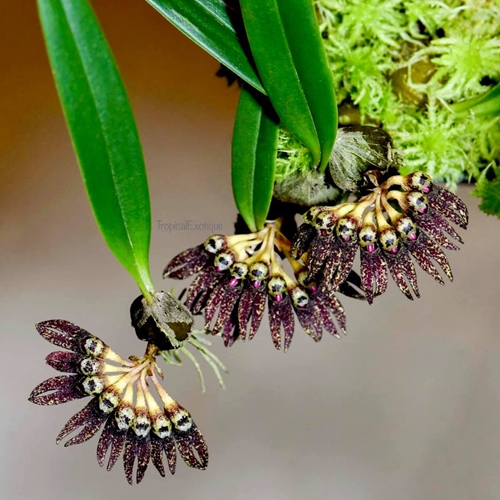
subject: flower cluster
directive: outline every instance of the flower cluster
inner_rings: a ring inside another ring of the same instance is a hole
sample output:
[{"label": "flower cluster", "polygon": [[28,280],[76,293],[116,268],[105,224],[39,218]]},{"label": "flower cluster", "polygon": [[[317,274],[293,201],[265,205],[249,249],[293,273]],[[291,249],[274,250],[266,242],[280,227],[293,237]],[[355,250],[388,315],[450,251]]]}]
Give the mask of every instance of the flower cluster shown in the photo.
[{"label": "flower cluster", "polygon": [[[202,244],[178,254],[165,268],[164,277],[182,280],[198,273],[188,290],[186,304],[193,314],[205,313],[205,328],[215,334],[222,333],[226,347],[232,345],[237,338],[253,338],[261,324],[267,301],[270,329],[275,348],[287,350],[290,346],[295,329],[294,313],[305,332],[316,341],[320,341],[324,330],[340,338],[338,331],[345,333],[346,323],[344,310],[338,299],[328,286],[319,286],[312,280],[306,281],[308,270],[304,262],[291,256],[291,243],[281,231],[281,219],[265,225],[260,232],[228,236],[216,235],[210,237]],[[360,298],[360,293],[347,283],[340,291]],[[293,277],[283,268],[281,255],[290,263],[293,273]]]},{"label": "flower cluster", "polygon": [[[166,456],[169,471],[174,474],[176,466],[177,448],[186,465],[203,470],[208,466],[208,450],[202,435],[188,412],[168,395],[161,385],[158,376],[163,376],[155,361],[158,349],[150,344],[144,357],[125,360],[115,353],[102,341],[85,330],[67,321],[61,320],[51,320],[37,324],[37,330],[48,342],[72,352],[59,351],[49,354],[46,359],[50,367],[67,374],[48,379],[40,384],[32,391],[29,400],[37,405],[55,405],[86,397],[92,397],[89,403],[69,420],[57,437],[57,444],[78,429],[77,434],[66,442],[65,447],[90,440],[104,426],[97,447],[98,462],[102,467],[108,454],[107,470],[111,470],[123,451],[123,462],[127,482],[133,483],[134,468],[136,461],[136,483],[142,480],[150,460],[161,475],[166,475],[162,456]],[[148,381],[152,382],[162,404],[162,408],[149,390]]]},{"label": "flower cluster", "polygon": [[433,260],[451,281],[453,277],[447,258],[440,246],[450,250],[459,249],[451,240],[463,243],[452,223],[466,230],[468,222],[468,213],[465,204],[455,195],[447,190],[432,183],[429,176],[419,171],[406,176],[393,175],[383,180],[378,172],[370,178],[373,185],[367,194],[356,201],[333,206],[315,206],[304,214],[304,224],[300,226],[293,243],[292,254],[295,258],[304,258],[308,267],[305,283],[320,283],[334,290],[338,289],[351,273],[355,257],[359,248],[361,256],[361,283],[368,302],[372,303],[375,296],[382,294],[386,290],[389,272],[401,291],[410,299],[419,295],[416,273],[412,258],[439,283],[445,284]]}]

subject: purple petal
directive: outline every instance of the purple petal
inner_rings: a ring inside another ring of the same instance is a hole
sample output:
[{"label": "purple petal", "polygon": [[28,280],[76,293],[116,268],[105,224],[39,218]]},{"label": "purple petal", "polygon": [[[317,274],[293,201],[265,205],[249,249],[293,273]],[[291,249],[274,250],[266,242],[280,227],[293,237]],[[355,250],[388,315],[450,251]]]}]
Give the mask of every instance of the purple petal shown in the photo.
[{"label": "purple petal", "polygon": [[323,268],[328,260],[328,265],[338,262],[342,252],[337,239],[334,234],[326,237],[318,235],[312,242],[309,248],[308,255],[308,280],[313,281],[318,274]]},{"label": "purple petal", "polygon": [[317,230],[312,226],[308,224],[304,223],[298,229],[293,239],[293,244],[291,250],[291,254],[295,259],[300,258],[300,256],[308,250],[309,246],[314,238],[317,234]]},{"label": "purple petal", "polygon": [[208,449],[202,434],[194,423],[187,432],[175,432],[175,439],[179,451],[183,459],[187,466],[203,470],[207,469],[209,456],[208,453]]},{"label": "purple petal", "polygon": [[280,303],[270,297],[268,301],[269,315],[269,322],[274,346],[279,350],[281,346],[281,327],[283,324],[284,338],[284,351],[286,352],[290,346],[294,331],[294,319],[290,297],[287,295]]},{"label": "purple petal", "polygon": [[[230,277],[227,277],[212,293],[212,295],[208,301],[205,311],[205,328],[210,331],[215,335],[221,331],[231,315],[243,290],[244,283],[240,282],[232,288],[229,284]],[[210,324],[217,311],[218,306],[219,312],[213,328],[210,328]],[[214,303],[210,303],[214,297]],[[217,294],[217,298],[213,296]]]},{"label": "purple petal", "polygon": [[193,314],[197,314],[203,310],[212,291],[219,283],[223,279],[223,275],[216,273],[215,269],[209,268],[198,276],[193,282],[189,288],[188,292],[188,296],[186,300],[186,306],[190,309]]},{"label": "purple petal", "polygon": [[452,250],[458,250],[459,248],[448,239],[446,235],[444,235],[442,231],[446,232],[462,244],[463,240],[453,227],[438,213],[432,209],[429,212],[423,215],[418,215],[416,218],[419,228],[423,230],[436,240],[436,242],[445,248]]},{"label": "purple petal", "polygon": [[410,283],[412,289],[416,296],[420,297],[418,288],[416,272],[407,249],[403,247],[399,249],[398,253],[394,255],[387,253],[383,254],[391,275],[400,290],[408,299],[413,300],[413,296],[406,280]]},{"label": "purple petal", "polygon": [[73,351],[81,351],[81,340],[91,335],[89,332],[65,320],[49,320],[37,324],[36,327],[41,336],[49,342],[60,347]]},{"label": "purple petal", "polygon": [[[81,376],[71,375],[63,375],[48,379],[34,388],[28,399],[34,404],[43,405],[56,405],[77,399],[78,399],[88,396],[79,388],[79,383],[81,380]],[[50,391],[55,391],[48,394],[43,394]]]},{"label": "purple petal", "polygon": [[201,271],[205,267],[209,260],[209,255],[205,250],[204,245],[202,244],[184,251],[175,256],[164,269],[163,276],[165,278],[180,279],[184,279]]},{"label": "purple petal", "polygon": [[78,373],[79,364],[83,357],[82,355],[76,353],[70,352],[57,351],[49,354],[46,358],[46,363],[53,368],[58,371],[68,373]]},{"label": "purple petal", "polygon": [[[357,242],[346,245],[342,245],[341,256],[333,256],[328,260],[324,274],[325,283],[330,285],[333,290],[338,290],[340,286],[347,278],[352,270],[353,263],[358,249]],[[331,270],[335,269],[336,261],[339,257],[341,259],[336,268],[335,275],[331,274]]]},{"label": "purple petal", "polygon": [[331,317],[330,310],[326,303],[318,298],[314,303],[314,307],[316,311],[316,316],[320,319],[321,323],[320,323],[323,330],[339,338],[340,338],[337,328],[334,322]]},{"label": "purple petal", "polygon": [[250,320],[249,340],[253,339],[261,323],[264,313],[267,294],[267,282],[262,282],[259,288],[254,288],[249,282],[243,290],[238,306],[237,319],[240,335],[244,341],[245,339],[249,322]]},{"label": "purple petal", "polygon": [[361,276],[362,286],[366,296],[368,303],[372,304],[374,297],[380,295],[386,291],[388,280],[386,263],[382,257],[381,251],[378,247],[372,254],[366,251],[361,251]]},{"label": "purple petal", "polygon": [[113,415],[111,415],[108,419],[99,440],[97,448],[97,459],[100,466],[104,466],[105,457],[108,450],[111,450],[107,466],[107,470],[110,471],[116,463],[122,452],[124,447],[127,431],[120,431],[116,426]]},{"label": "purple petal", "polygon": [[211,330],[213,334],[219,333],[227,322],[229,318],[235,309],[236,304],[242,292],[243,288],[243,282],[232,288],[226,288],[224,296],[219,308],[219,313],[216,321],[213,328]]},{"label": "purple petal", "polygon": [[267,285],[265,285],[255,293],[251,316],[251,321],[249,333],[249,339],[252,340],[256,334],[259,328],[263,318],[266,304],[266,298],[267,294],[266,291]]},{"label": "purple petal", "polygon": [[171,474],[175,474],[176,464],[176,448],[174,438],[171,436],[161,439],[153,433],[151,433],[151,460],[154,465],[163,478],[165,475],[165,469],[163,463],[163,453],[166,453],[168,467]]},{"label": "purple petal", "polygon": [[133,483],[133,471],[135,460],[138,450],[138,439],[132,429],[129,429],[126,438],[123,457],[124,469],[127,481],[131,486]]},{"label": "purple petal", "polygon": [[153,433],[151,433],[151,461],[162,477],[165,477],[165,471],[163,463],[163,440],[161,439]]},{"label": "purple petal", "polygon": [[469,220],[468,210],[465,204],[458,196],[446,189],[436,185],[434,185],[433,190],[429,196],[430,199],[437,198],[445,205],[446,205],[459,214],[462,220],[464,229],[466,229],[468,225],[468,218]]},{"label": "purple petal", "polygon": [[138,439],[137,450],[137,456],[138,462],[136,478],[136,483],[139,484],[142,480],[149,463],[151,456],[151,449],[150,436],[149,434],[144,438]]},{"label": "purple petal", "polygon": [[438,271],[434,265],[431,260],[431,256],[425,243],[425,238],[429,238],[424,233],[420,232],[416,241],[408,245],[408,247],[412,255],[423,270],[433,277],[436,281],[442,285],[444,285],[444,281]]},{"label": "purple petal", "polygon": [[81,443],[93,437],[100,428],[108,416],[105,414],[99,411],[98,402],[98,396],[90,401],[87,405],[70,419],[63,428],[56,439],[56,443],[58,444],[66,437],[80,427],[83,427],[79,434],[65,443],[65,446],[68,446]]},{"label": "purple petal", "polygon": [[[326,315],[330,318],[330,313],[332,313],[344,334],[346,333],[346,320],[345,311],[341,303],[334,293],[329,287],[322,285],[314,296],[315,301],[324,311],[322,316],[325,323],[327,322]],[[325,329],[331,333],[333,329],[336,331],[334,324],[333,327],[329,325],[328,330],[325,324]]]},{"label": "purple petal", "polygon": [[225,297],[226,291],[224,287],[224,282],[221,282],[216,288],[212,290],[206,304],[204,313],[205,315],[205,328],[209,329],[208,328],[219,306]]},{"label": "purple petal", "polygon": [[450,280],[453,281],[453,275],[447,258],[438,245],[431,240],[425,233],[420,233],[416,241],[408,246],[408,247],[414,256],[417,248],[422,250],[417,252],[420,254],[427,254],[428,259],[432,259],[437,262]]},{"label": "purple petal", "polygon": [[376,268],[381,265],[381,261],[380,250],[376,250],[374,253],[370,253],[364,250],[362,250],[360,255],[361,263],[360,267],[362,286],[369,304],[373,304],[374,292],[377,274]]},{"label": "purple petal", "polygon": [[[176,470],[176,461],[177,453],[174,438],[168,438],[163,440],[163,444],[164,452],[165,452],[170,473],[173,475]],[[208,461],[208,456],[207,459]]]},{"label": "purple petal", "polygon": [[237,321],[233,321],[234,313],[232,317],[228,318],[225,323],[222,327],[222,331],[224,342],[224,347],[231,347],[234,343],[240,336],[240,330]]},{"label": "purple petal", "polygon": [[316,315],[318,311],[314,307],[311,300],[305,308],[294,308],[297,317],[301,326],[305,332],[307,334],[316,342],[320,341],[322,337],[322,330],[321,323]]},{"label": "purple petal", "polygon": [[254,299],[254,293],[251,286],[246,286],[243,291],[238,304],[238,323],[243,341],[246,337],[247,324],[251,316]]},{"label": "purple petal", "polygon": [[[431,208],[442,215],[450,221],[464,229],[467,229],[468,223],[468,212],[463,202],[450,192],[436,186],[437,192],[432,192],[429,196],[429,204]],[[450,195],[461,202],[459,203],[465,207],[465,210],[460,209],[458,203],[448,201],[444,198],[450,198]],[[447,195],[442,195],[443,191],[447,193]]]}]

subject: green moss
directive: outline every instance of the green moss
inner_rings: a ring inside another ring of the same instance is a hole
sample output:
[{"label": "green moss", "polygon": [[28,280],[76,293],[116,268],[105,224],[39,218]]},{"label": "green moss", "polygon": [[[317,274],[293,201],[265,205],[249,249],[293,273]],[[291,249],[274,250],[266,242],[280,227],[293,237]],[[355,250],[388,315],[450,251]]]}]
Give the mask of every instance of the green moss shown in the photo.
[{"label": "green moss", "polygon": [[[344,124],[356,122],[379,125],[393,135],[395,147],[404,158],[404,171],[422,170],[453,187],[462,180],[479,179],[482,171],[493,162],[500,163],[500,127],[498,118],[454,114],[449,105],[484,94],[500,81],[500,0],[320,0],[315,0],[319,22],[341,112],[340,122]],[[283,130],[280,138],[277,180],[281,180],[297,172],[314,169],[309,154]],[[342,109],[349,107],[349,113],[342,116]]]}]

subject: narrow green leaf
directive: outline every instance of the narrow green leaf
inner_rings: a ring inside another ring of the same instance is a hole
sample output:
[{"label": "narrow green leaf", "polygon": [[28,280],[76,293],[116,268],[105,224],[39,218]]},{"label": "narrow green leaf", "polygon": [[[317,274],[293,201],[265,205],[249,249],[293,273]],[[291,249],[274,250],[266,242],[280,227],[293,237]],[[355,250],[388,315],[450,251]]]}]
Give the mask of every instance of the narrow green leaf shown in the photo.
[{"label": "narrow green leaf", "polygon": [[245,50],[246,41],[240,38],[234,25],[238,14],[222,0],[145,0],[190,39],[200,46],[221,63],[259,91],[265,93],[264,89],[254,68],[253,62]]},{"label": "narrow green leaf", "polygon": [[264,225],[272,199],[279,127],[268,99],[262,96],[258,100],[245,84],[241,92],[234,128],[232,143],[232,178],[233,194],[238,210],[251,231],[260,230]]},{"label": "narrow green leaf", "polygon": [[277,0],[279,10],[296,69],[315,125],[321,148],[321,155],[320,170],[325,172],[334,144],[338,126],[338,114],[332,74],[328,64],[312,0]]},{"label": "narrow green leaf", "polygon": [[260,76],[267,93],[283,125],[300,141],[309,149],[316,165],[320,162],[321,152],[317,133],[311,113],[293,57],[289,43],[288,36],[282,21],[277,0],[240,0],[244,24],[254,59]]},{"label": "narrow green leaf", "polygon": [[485,116],[490,115],[495,116],[500,115],[500,83],[485,94],[476,98],[454,104],[450,107],[457,113],[463,113],[472,110],[476,116]]},{"label": "narrow green leaf", "polygon": [[151,219],[149,193],[142,151],[132,111],[122,82],[112,55],[98,22],[87,0],[37,0],[39,12],[49,57],[57,88],[74,147],[94,214],[103,236],[113,254],[131,274],[147,299],[154,290],[149,269],[149,250],[151,231]]},{"label": "narrow green leaf", "polygon": [[332,77],[328,67],[315,16],[312,0],[240,0],[245,27],[252,52],[257,68],[265,89],[284,126],[310,150],[315,164],[320,164],[321,170],[325,169],[334,143],[337,126],[337,112]]}]

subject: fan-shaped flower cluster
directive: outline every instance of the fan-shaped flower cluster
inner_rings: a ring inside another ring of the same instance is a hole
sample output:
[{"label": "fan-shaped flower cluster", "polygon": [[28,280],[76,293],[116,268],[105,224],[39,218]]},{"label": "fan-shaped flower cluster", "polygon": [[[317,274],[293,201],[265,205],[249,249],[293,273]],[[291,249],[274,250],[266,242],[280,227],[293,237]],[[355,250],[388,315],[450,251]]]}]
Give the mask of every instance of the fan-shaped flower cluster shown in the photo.
[{"label": "fan-shaped flower cluster", "polygon": [[[66,442],[65,447],[88,441],[104,426],[97,448],[98,463],[102,466],[109,452],[107,469],[111,470],[123,452],[123,461],[127,482],[133,484],[134,466],[137,461],[136,476],[137,483],[141,482],[150,461],[154,464],[160,474],[166,475],[162,457],[166,456],[168,468],[172,474],[175,473],[177,449],[187,466],[204,469],[208,466],[208,450],[202,435],[188,412],[165,392],[157,377],[162,375],[154,360],[158,350],[150,345],[144,357],[125,360],[113,351],[102,341],[85,330],[67,321],[61,320],[51,320],[37,324],[37,330],[48,341],[71,352],[59,351],[49,354],[46,359],[50,367],[67,374],[48,379],[37,386],[30,395],[30,401],[39,405],[55,405],[86,397],[92,397],[89,403],[69,420],[57,437],[57,444],[78,429],[77,434]],[[149,390],[148,381],[152,382],[162,404],[162,408]]]},{"label": "fan-shaped flower cluster", "polygon": [[313,207],[304,216],[304,224],[300,226],[293,243],[292,254],[295,258],[304,258],[308,267],[306,283],[319,282],[335,290],[339,288],[351,272],[356,254],[360,249],[361,259],[361,285],[370,304],[376,296],[386,292],[389,272],[403,293],[410,299],[419,294],[416,272],[412,258],[439,283],[445,284],[434,261],[450,280],[454,279],[446,256],[440,247],[452,250],[459,249],[452,240],[463,243],[452,223],[466,230],[468,222],[468,214],[466,206],[457,196],[445,189],[432,183],[429,176],[419,171],[406,176],[394,175],[380,183],[376,182],[370,192],[355,202],[348,202],[332,207],[327,206]]},{"label": "fan-shaped flower cluster", "polygon": [[[339,337],[339,330],[345,333],[346,323],[344,309],[329,286],[319,286],[312,280],[305,282],[308,272],[304,263],[290,255],[291,243],[280,230],[281,220],[268,223],[261,232],[229,236],[213,235],[202,244],[181,253],[172,259],[165,269],[164,277],[183,279],[198,273],[188,290],[186,304],[193,314],[204,312],[206,324],[205,328],[215,334],[222,332],[226,346],[232,345],[237,338],[253,338],[261,323],[267,302],[272,339],[276,348],[280,349],[282,342],[285,351],[289,348],[295,329],[294,313],[302,327],[314,340],[319,341],[324,331]],[[281,254],[289,262],[293,271],[293,277],[283,269]],[[357,296],[355,289],[347,285],[342,291]]]}]

